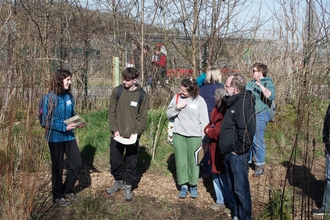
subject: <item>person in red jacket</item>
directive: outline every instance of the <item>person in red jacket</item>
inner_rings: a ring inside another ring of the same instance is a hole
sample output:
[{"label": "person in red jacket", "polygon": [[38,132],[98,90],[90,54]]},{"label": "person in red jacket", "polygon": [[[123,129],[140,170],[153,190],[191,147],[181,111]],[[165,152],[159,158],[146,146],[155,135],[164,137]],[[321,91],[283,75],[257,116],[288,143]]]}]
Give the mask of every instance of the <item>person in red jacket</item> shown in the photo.
[{"label": "person in red jacket", "polygon": [[235,202],[232,192],[229,188],[226,171],[223,161],[224,159],[224,155],[220,153],[220,149],[218,145],[218,141],[220,133],[220,129],[226,109],[226,103],[222,101],[225,96],[226,92],[224,86],[221,86],[215,90],[214,99],[215,97],[216,104],[211,113],[210,118],[210,123],[205,127],[204,132],[210,139],[209,144],[209,151],[210,157],[212,178],[216,196],[216,203],[211,205],[210,208],[214,210],[225,209],[226,207],[231,210],[234,208]]},{"label": "person in red jacket", "polygon": [[167,68],[166,67],[167,63],[167,59],[166,54],[165,54],[161,51],[161,47],[160,45],[156,45],[154,49],[155,55],[152,60],[152,62],[155,66],[156,74],[154,83],[156,86],[159,80],[161,84],[161,85],[165,85],[165,81]]}]

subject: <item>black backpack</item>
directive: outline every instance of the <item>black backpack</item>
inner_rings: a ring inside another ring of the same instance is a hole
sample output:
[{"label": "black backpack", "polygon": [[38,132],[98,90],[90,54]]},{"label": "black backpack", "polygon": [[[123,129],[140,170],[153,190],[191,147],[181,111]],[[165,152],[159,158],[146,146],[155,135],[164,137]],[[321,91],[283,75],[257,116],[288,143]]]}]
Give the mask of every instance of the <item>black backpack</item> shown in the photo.
[{"label": "black backpack", "polygon": [[270,122],[274,122],[275,121],[276,109],[276,105],[275,100],[272,100],[270,103],[269,107],[270,109]]},{"label": "black backpack", "polygon": [[[270,101],[266,100],[268,101],[268,105],[270,109],[270,122],[274,122],[275,121],[276,109],[276,105],[275,100]],[[267,81],[264,86],[267,88],[266,85],[267,85]]]},{"label": "black backpack", "polygon": [[[140,114],[140,107],[144,97],[145,93],[146,92],[142,89],[140,89],[138,107],[138,114]],[[116,96],[116,104],[117,104],[122,93],[124,88],[123,85],[119,85],[118,88]]]}]

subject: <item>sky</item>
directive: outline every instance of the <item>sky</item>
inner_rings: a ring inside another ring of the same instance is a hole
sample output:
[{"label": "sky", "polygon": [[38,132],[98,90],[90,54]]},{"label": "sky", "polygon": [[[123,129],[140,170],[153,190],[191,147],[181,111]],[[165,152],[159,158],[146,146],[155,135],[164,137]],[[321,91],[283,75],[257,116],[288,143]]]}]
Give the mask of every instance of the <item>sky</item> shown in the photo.
[{"label": "sky", "polygon": [[[273,38],[274,34],[274,30],[280,29],[285,24],[283,17],[288,14],[288,17],[284,19],[291,21],[289,23],[296,23],[298,28],[303,29],[306,24],[306,9],[308,2],[314,2],[316,6],[319,15],[320,13],[320,4],[324,7],[328,13],[328,18],[330,11],[330,0],[247,0],[245,5],[237,8],[236,12],[238,15],[235,21],[231,22],[236,26],[241,29],[248,28],[252,26],[258,21],[263,21],[263,25],[260,27],[257,38]],[[106,2],[107,5],[112,2],[108,0],[80,0],[81,4],[85,6],[88,1],[89,8],[93,8],[97,6],[100,6],[99,2]],[[162,3],[167,2],[171,2],[171,0],[145,0],[145,6],[154,5],[157,1]],[[116,0],[116,2],[121,2],[125,4],[131,0]],[[232,2],[235,0],[224,0],[226,1]],[[141,0],[137,2],[141,5]],[[166,13],[170,14],[170,11]],[[162,22],[161,18],[159,22]],[[237,1],[240,3],[241,1]]]}]

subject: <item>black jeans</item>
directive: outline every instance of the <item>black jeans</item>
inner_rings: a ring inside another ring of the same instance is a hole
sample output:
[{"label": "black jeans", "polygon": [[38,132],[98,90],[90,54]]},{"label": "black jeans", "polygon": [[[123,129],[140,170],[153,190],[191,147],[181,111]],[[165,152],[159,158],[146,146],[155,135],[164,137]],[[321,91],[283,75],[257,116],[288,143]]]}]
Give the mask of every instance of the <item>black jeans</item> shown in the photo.
[{"label": "black jeans", "polygon": [[[76,140],[64,142],[48,142],[49,147],[51,156],[52,166],[52,189],[53,201],[60,198],[64,197],[64,194],[74,193],[74,186],[77,180],[80,171],[83,165],[79,149]],[[63,170],[64,154],[66,155],[67,165],[68,163],[66,178],[63,185]]]},{"label": "black jeans", "polygon": [[[138,156],[139,144],[138,139],[135,144],[131,145],[124,145],[120,143],[119,143],[112,138],[111,137],[110,146],[110,159],[111,173],[113,176],[115,180],[124,180],[126,183],[126,185],[132,185],[136,183],[137,178],[137,174],[136,172],[137,168]],[[125,169],[126,173],[122,167],[123,163],[124,151],[126,149],[125,155],[126,161],[126,165]]]}]

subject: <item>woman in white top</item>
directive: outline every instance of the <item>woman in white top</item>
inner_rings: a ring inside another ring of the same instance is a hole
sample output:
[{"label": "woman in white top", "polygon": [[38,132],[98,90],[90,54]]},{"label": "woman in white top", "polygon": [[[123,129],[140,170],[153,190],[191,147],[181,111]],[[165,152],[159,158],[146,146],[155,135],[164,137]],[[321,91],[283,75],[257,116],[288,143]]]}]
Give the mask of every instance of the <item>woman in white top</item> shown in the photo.
[{"label": "woman in white top", "polygon": [[207,106],[203,98],[199,94],[199,89],[196,80],[187,79],[183,79],[180,85],[180,96],[177,102],[176,99],[176,94],[172,99],[167,110],[167,116],[169,120],[174,120],[173,137],[174,153],[176,166],[177,182],[181,189],[179,193],[179,198],[186,198],[189,189],[191,198],[198,198],[197,186],[199,174],[199,167],[195,162],[194,153],[199,146],[201,146],[202,140],[204,136],[204,127],[209,123]]}]

